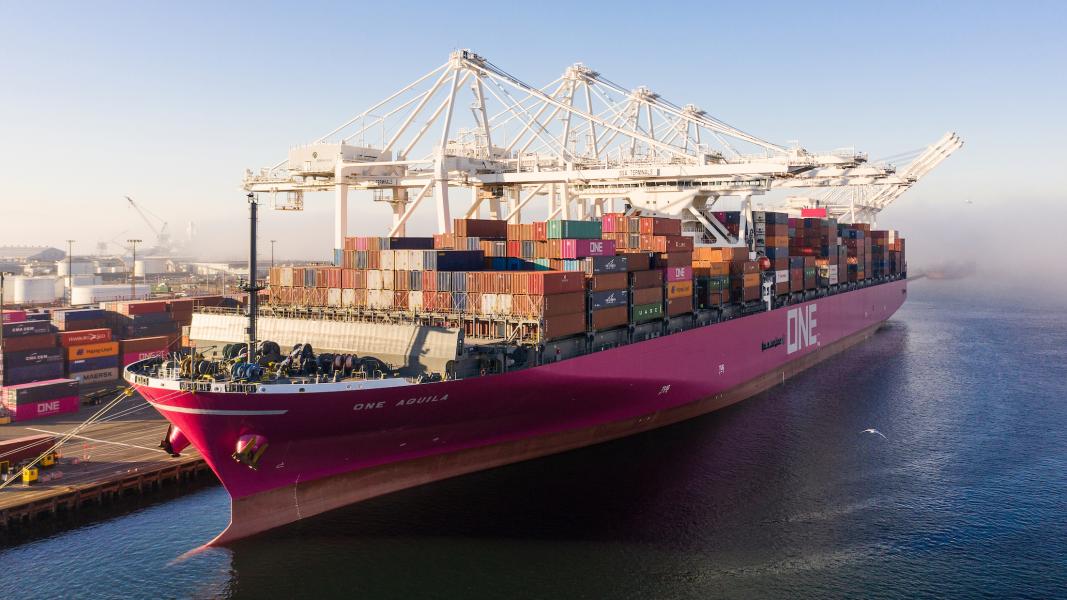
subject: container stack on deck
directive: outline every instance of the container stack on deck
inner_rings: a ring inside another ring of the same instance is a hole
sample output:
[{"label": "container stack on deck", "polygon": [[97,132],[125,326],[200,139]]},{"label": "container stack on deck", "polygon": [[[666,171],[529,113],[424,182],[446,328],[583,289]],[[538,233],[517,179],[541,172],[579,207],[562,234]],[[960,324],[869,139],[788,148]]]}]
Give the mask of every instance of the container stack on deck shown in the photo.
[{"label": "container stack on deck", "polygon": [[[469,336],[493,337],[492,320],[519,320],[537,329],[539,340],[602,332],[737,303],[759,302],[763,296],[760,263],[744,248],[694,247],[693,237],[682,235],[680,219],[607,214],[597,221],[560,220],[515,225],[497,220],[456,219],[452,233],[419,238],[349,237],[331,265],[272,268],[269,278],[269,302],[275,306],[314,307],[464,315]],[[893,232],[873,232],[865,225],[847,226],[822,218],[790,219],[786,213],[755,211],[752,233],[757,256],[766,256],[774,275],[774,292],[781,296],[904,271],[903,240]],[[740,213],[716,213],[730,231],[739,232]]]}]

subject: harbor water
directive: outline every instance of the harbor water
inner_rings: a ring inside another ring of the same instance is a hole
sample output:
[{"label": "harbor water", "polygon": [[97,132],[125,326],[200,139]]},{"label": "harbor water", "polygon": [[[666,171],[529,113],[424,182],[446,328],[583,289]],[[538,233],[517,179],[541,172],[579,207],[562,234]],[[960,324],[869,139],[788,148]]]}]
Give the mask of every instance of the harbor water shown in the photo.
[{"label": "harbor water", "polygon": [[210,486],[187,495],[0,548],[0,596],[14,598],[191,598],[348,597],[377,598],[822,598],[1067,597],[1067,304],[1056,299],[1027,309],[1010,290],[1002,294],[971,282],[916,281],[909,288],[909,302],[873,339],[824,362],[786,383],[725,410],[643,435],[392,494],[300,522],[230,546],[188,553],[225,528],[229,500],[220,486]]}]

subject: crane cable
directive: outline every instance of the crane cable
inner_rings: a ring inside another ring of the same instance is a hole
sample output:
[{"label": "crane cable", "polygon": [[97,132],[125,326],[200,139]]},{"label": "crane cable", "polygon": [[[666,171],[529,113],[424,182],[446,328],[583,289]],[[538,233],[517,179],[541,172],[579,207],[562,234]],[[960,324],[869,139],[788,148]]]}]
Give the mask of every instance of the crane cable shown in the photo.
[{"label": "crane cable", "polygon": [[117,397],[110,401],[102,408],[88,419],[70,431],[65,434],[47,450],[42,453],[35,459],[25,466],[15,475],[6,481],[0,482],[0,489],[4,489],[36,465],[48,455],[54,452],[62,445],[71,439],[87,427],[95,422],[124,399],[133,395],[133,389],[128,387],[121,392]]}]

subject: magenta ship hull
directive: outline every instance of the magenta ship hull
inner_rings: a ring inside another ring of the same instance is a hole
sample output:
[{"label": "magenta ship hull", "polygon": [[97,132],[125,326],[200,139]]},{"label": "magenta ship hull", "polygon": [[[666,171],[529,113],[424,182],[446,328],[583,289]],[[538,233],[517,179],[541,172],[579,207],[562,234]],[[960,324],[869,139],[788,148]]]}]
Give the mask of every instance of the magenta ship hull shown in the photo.
[{"label": "magenta ship hull", "polygon": [[[869,336],[902,305],[906,297],[906,281],[897,280],[632,344],[509,373],[449,381],[357,390],[361,383],[341,384],[337,391],[306,393],[247,393],[175,390],[127,370],[126,377],[200,451],[232,497],[231,525],[214,542],[227,542],[374,496],[444,478],[610,440],[707,413],[750,396]],[[254,470],[232,458],[239,438],[251,434],[267,442]]]}]

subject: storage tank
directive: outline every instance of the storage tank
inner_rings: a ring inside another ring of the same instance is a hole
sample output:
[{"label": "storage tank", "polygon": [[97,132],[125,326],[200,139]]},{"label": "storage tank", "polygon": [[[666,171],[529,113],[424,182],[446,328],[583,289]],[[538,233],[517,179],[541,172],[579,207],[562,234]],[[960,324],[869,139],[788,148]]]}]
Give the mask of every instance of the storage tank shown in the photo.
[{"label": "storage tank", "polygon": [[138,259],[135,263],[135,275],[139,276],[159,274],[168,272],[168,264],[169,260],[165,257],[146,257],[142,259]]},{"label": "storage tank", "polygon": [[69,271],[76,275],[93,275],[96,271],[96,265],[91,261],[80,259],[73,259],[69,265],[67,260],[56,261],[56,268],[57,276],[62,277],[67,277]]},{"label": "storage tank", "polygon": [[[71,305],[84,305],[130,298],[131,287],[127,284],[101,284],[99,285],[75,285],[72,290]],[[135,294],[137,299],[146,298],[149,292],[148,287],[142,284],[137,284]]]},{"label": "storage tank", "polygon": [[53,277],[14,277],[5,283],[12,288],[11,303],[16,304],[44,304],[54,302],[57,298],[56,290],[57,278]]}]

